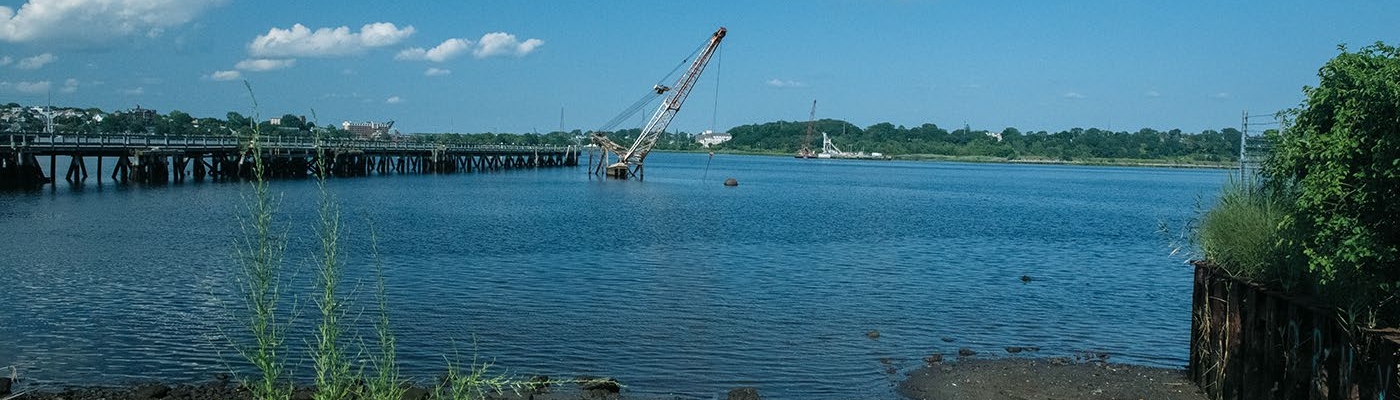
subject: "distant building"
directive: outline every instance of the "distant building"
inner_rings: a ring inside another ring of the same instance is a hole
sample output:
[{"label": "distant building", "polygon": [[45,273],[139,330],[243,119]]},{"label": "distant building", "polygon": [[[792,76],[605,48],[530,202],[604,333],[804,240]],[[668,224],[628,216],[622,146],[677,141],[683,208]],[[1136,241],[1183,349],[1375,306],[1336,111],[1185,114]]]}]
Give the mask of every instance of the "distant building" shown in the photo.
[{"label": "distant building", "polygon": [[[281,126],[284,122],[281,117],[275,117],[268,120],[269,124],[275,126]],[[298,119],[304,127],[306,121],[306,116],[298,116]]]},{"label": "distant building", "polygon": [[124,113],[131,116],[144,125],[153,125],[158,114],[156,110],[150,109],[144,109],[137,105],[136,108],[125,111]]},{"label": "distant building", "polygon": [[342,129],[352,133],[357,137],[375,139],[384,138],[390,135],[390,131],[395,121],[379,122],[370,121],[362,122],[343,121],[342,125]]},{"label": "distant building", "polygon": [[1003,133],[1001,132],[991,132],[989,131],[985,133],[988,136],[994,138],[997,142],[1001,142],[1003,139]]},{"label": "distant building", "polygon": [[715,133],[711,130],[707,130],[695,137],[695,141],[706,147],[723,143],[732,139],[732,135],[725,133]]}]

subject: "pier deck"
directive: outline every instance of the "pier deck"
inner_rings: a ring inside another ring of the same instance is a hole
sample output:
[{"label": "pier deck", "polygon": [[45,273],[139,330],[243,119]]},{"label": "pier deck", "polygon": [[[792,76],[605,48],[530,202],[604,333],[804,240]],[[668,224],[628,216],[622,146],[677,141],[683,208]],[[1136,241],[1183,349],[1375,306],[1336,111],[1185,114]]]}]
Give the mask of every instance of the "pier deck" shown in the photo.
[{"label": "pier deck", "polygon": [[[303,137],[263,136],[255,146],[250,137],[215,136],[99,135],[17,133],[0,136],[0,187],[26,187],[57,183],[58,157],[68,158],[65,181],[84,182],[89,178],[88,160],[96,159],[96,181],[103,181],[103,159],[114,159],[109,175],[113,181],[150,183],[181,182],[187,179],[238,179],[251,177],[253,149],[263,158],[267,177],[303,177],[321,174],[343,177],[377,174],[448,173],[530,168],[578,166],[579,149],[575,146],[454,145],[351,139],[320,139]],[[41,159],[49,157],[47,169]]]}]

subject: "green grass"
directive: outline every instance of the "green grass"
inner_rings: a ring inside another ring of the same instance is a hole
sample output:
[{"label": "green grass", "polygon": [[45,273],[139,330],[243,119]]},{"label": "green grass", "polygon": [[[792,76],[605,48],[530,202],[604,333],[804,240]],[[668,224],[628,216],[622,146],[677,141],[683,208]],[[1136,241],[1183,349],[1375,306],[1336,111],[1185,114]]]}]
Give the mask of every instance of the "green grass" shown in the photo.
[{"label": "green grass", "polygon": [[434,398],[441,400],[467,400],[482,399],[491,394],[501,394],[508,389],[516,392],[525,382],[503,374],[496,374],[491,371],[494,363],[486,362],[479,362],[474,348],[472,362],[463,369],[460,362],[445,356],[446,362],[446,372],[442,380],[434,390]]},{"label": "green grass", "polygon": [[1287,233],[1282,227],[1288,212],[1288,197],[1270,190],[1256,183],[1245,180],[1231,179],[1224,188],[1215,206],[1203,215],[1197,228],[1195,240],[1207,261],[1237,277],[1256,282],[1279,285],[1290,289],[1299,283],[1301,271],[1293,267],[1281,243]]}]

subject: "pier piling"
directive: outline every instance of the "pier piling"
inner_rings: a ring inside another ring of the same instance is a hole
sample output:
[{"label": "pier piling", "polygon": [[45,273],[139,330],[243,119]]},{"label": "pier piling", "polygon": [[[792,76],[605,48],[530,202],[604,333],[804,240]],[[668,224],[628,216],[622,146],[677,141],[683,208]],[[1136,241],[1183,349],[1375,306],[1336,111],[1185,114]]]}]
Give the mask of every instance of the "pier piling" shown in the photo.
[{"label": "pier piling", "polygon": [[[69,157],[65,180],[71,183],[83,182],[89,177],[84,157],[95,157],[98,184],[104,179],[104,158],[111,157],[117,159],[108,176],[116,183],[134,182],[147,184],[184,183],[192,174],[194,181],[248,178],[251,171],[248,138],[228,137],[133,135],[106,135],[19,133],[0,137],[0,166],[0,186],[17,187],[57,184],[57,157]],[[267,161],[267,177],[298,178],[322,174],[337,177],[402,174],[442,174],[528,168],[578,166],[579,150],[576,146],[454,145],[397,143],[387,141],[297,138],[282,137],[262,142],[260,157]],[[47,175],[38,160],[42,155],[50,157]]]}]

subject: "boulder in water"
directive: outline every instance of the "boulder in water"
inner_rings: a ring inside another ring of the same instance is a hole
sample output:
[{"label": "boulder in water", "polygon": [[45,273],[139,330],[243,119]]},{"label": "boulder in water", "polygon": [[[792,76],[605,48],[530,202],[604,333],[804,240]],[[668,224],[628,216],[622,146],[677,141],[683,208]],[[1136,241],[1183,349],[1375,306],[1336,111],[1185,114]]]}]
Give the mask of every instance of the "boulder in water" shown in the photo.
[{"label": "boulder in water", "polygon": [[761,398],[756,388],[750,387],[742,387],[740,388],[736,388],[729,391],[727,397],[728,400],[760,400]]}]

